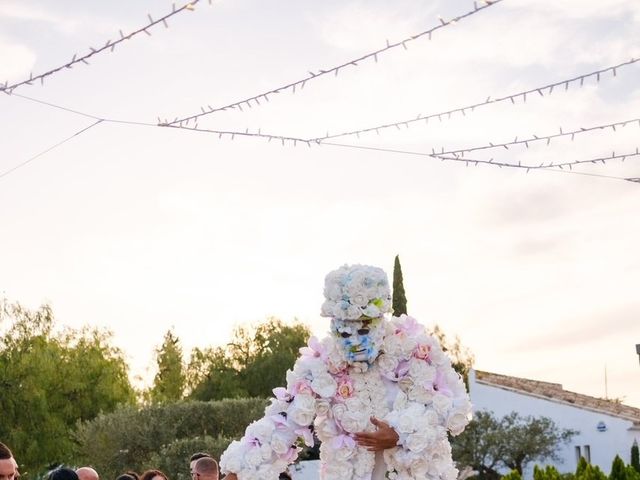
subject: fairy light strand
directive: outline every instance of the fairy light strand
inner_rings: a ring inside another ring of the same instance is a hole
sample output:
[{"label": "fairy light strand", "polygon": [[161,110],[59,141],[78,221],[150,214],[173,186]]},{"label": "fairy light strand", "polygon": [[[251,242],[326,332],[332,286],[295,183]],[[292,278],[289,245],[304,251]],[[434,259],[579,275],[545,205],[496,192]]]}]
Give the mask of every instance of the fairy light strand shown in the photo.
[{"label": "fairy light strand", "polygon": [[499,3],[504,0],[484,0],[480,6],[475,1],[473,10],[448,20],[440,19],[440,23],[434,27],[394,43],[387,42],[385,47],[339,65],[328,69],[322,69],[317,72],[310,71],[308,76],[293,82],[223,106],[215,107],[208,105],[200,107],[201,112],[188,116],[175,119],[171,121],[159,122],[171,125],[182,125],[204,116],[229,109],[238,109],[243,112],[243,107],[248,108],[261,105],[261,101],[269,102],[269,96],[288,90],[295,93],[296,89],[303,89],[307,83],[323,76],[332,74],[337,76],[340,70],[350,67],[355,67],[364,60],[372,59],[377,63],[379,55],[399,47],[407,48],[407,44],[425,36],[431,39],[433,33],[450,25],[454,25],[459,21],[471,16],[489,7]]},{"label": "fairy light strand", "polygon": [[46,78],[64,69],[70,69],[75,65],[82,63],[88,65],[88,59],[100,53],[108,50],[113,52],[117,45],[139,34],[144,33],[151,35],[149,29],[159,24],[163,24],[168,29],[168,19],[186,10],[194,10],[195,5],[201,0],[193,0],[178,8],[174,4],[171,12],[156,20],[155,20],[148,14],[149,23],[139,29],[126,34],[119,30],[119,39],[113,41],[109,40],[101,47],[97,48],[89,47],[89,52],[81,56],[74,54],[71,60],[67,63],[44,73],[37,75],[30,74],[30,78],[11,84],[7,81],[0,83],[0,92],[4,91],[11,92],[17,88],[26,85],[31,85],[39,80],[42,85]]},{"label": "fairy light strand", "polygon": [[360,135],[374,132],[379,135],[381,131],[388,129],[407,127],[411,124],[422,122],[427,123],[431,120],[436,120],[450,119],[455,113],[464,116],[478,108],[505,102],[515,103],[519,99],[526,103],[528,95],[536,94],[540,96],[551,95],[559,86],[561,91],[567,91],[570,85],[578,82],[582,88],[586,79],[595,77],[599,84],[603,74],[611,72],[613,77],[617,77],[618,70],[627,66],[640,62],[640,58],[631,58],[630,60],[618,64],[563,80],[496,98],[488,97],[485,101],[427,115],[418,114],[418,116],[396,122],[382,124],[357,130],[347,131],[335,134],[328,133],[324,136],[311,139],[313,141],[321,141],[343,137]]},{"label": "fairy light strand", "polygon": [[[489,142],[485,145],[474,146],[465,148],[446,150],[442,146],[437,152],[434,148],[431,153],[437,153],[443,155],[459,155],[463,158],[466,153],[501,148],[508,150],[511,146],[523,145],[528,149],[530,144],[540,142],[546,142],[547,147],[550,144],[552,139],[567,137],[571,137],[572,142],[575,136],[599,130],[612,129],[615,133],[619,127],[623,128],[630,124],[637,123],[640,127],[640,118],[636,118],[623,121],[577,129],[569,131],[564,131],[560,126],[559,133],[541,136],[535,135],[522,139],[515,137],[514,141],[498,143]],[[315,142],[318,143],[326,143],[324,142]]]}]

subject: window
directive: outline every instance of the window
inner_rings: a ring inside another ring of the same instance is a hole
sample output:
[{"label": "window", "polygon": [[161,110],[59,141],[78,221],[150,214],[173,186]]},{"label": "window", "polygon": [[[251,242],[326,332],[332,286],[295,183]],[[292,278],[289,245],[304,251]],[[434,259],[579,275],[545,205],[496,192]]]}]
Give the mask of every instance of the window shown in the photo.
[{"label": "window", "polygon": [[579,446],[575,446],[575,452],[576,460],[576,464],[578,464],[580,460],[581,456],[581,447]]},{"label": "window", "polygon": [[591,458],[590,445],[585,445],[584,447],[583,445],[584,452],[584,456],[588,464],[589,463],[590,465],[591,461]]}]

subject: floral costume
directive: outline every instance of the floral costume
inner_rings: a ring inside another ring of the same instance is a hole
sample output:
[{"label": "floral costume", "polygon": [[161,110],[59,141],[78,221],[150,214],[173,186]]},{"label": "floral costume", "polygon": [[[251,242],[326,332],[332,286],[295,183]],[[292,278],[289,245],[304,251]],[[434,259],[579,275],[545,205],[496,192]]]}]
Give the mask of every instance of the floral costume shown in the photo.
[{"label": "floral costume", "polygon": [[[298,448],[295,444],[299,438],[312,447],[314,431],[322,443],[320,450],[322,480],[376,480],[386,478],[400,480],[429,479],[456,480],[458,471],[453,464],[447,434],[457,435],[463,431],[471,416],[471,406],[461,377],[454,369],[435,338],[411,317],[404,315],[386,320],[382,315],[389,310],[386,277],[381,270],[363,266],[345,267],[339,270],[338,281],[327,276],[323,314],[332,316],[332,334],[320,341],[312,337],[291,371],[287,371],[287,387],[274,389],[275,396],[265,411],[264,417],[248,426],[243,439],[233,442],[222,456],[220,463],[222,471],[237,473],[239,480],[274,480],[297,458]],[[382,419],[395,430],[399,438],[397,446],[377,453],[358,445],[353,437],[355,433],[376,431],[370,417]],[[363,298],[354,299],[358,291],[345,295],[345,282],[348,287],[352,280],[370,293]],[[328,292],[336,283],[342,287],[337,292]],[[354,303],[362,310],[347,312]],[[376,289],[365,280],[375,278]],[[364,276],[353,275],[354,271],[364,270]],[[362,314],[371,304],[379,310],[369,309],[366,315]],[[341,303],[343,298],[349,299],[348,305]],[[369,361],[358,361],[358,355]]]}]

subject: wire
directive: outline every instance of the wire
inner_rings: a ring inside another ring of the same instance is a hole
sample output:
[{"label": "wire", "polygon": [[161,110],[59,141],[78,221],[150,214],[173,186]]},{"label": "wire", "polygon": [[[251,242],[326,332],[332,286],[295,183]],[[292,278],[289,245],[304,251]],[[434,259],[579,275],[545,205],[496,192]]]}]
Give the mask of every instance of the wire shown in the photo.
[{"label": "wire", "polygon": [[308,76],[304,78],[293,82],[223,106],[215,107],[208,105],[206,109],[201,106],[201,112],[196,114],[181,118],[176,117],[172,122],[166,120],[162,123],[172,125],[187,123],[200,117],[224,110],[237,108],[243,112],[243,105],[250,108],[254,105],[250,104],[253,102],[257,105],[261,105],[260,98],[264,101],[269,101],[268,95],[278,94],[282,91],[291,89],[294,94],[297,88],[303,89],[306,83],[310,81],[332,73],[337,76],[339,71],[347,67],[356,66],[360,62],[372,58],[377,63],[378,55],[401,46],[407,50],[407,44],[427,35],[430,40],[435,31],[456,23],[461,20],[473,15],[504,0],[483,0],[484,5],[480,6],[474,1],[474,9],[447,21],[440,17],[440,24],[430,29],[411,36],[395,43],[389,43],[388,39],[385,47],[366,54],[362,56],[326,70],[320,70],[318,73],[310,71]]},{"label": "wire", "polygon": [[320,141],[354,135],[358,137],[362,134],[372,132],[379,134],[381,130],[392,128],[398,129],[402,126],[407,127],[411,124],[424,121],[426,124],[432,119],[437,119],[441,122],[443,118],[449,119],[452,115],[457,113],[466,116],[467,111],[472,112],[477,108],[504,102],[509,101],[514,104],[518,98],[522,98],[525,103],[527,99],[527,95],[534,94],[538,94],[544,97],[544,91],[547,91],[547,95],[551,95],[556,87],[560,86],[564,86],[564,91],[568,90],[570,83],[579,82],[582,87],[586,78],[596,77],[598,84],[603,73],[612,72],[612,76],[616,78],[618,69],[640,62],[640,58],[636,59],[632,58],[628,61],[624,62],[598,70],[567,79],[522,91],[494,99],[490,96],[484,101],[462,107],[457,108],[427,115],[423,115],[419,114],[417,117],[400,121],[378,125],[357,130],[348,131],[331,135],[327,132],[326,136],[310,139],[313,141]]},{"label": "wire", "polygon": [[29,78],[19,82],[9,85],[7,80],[4,85],[0,84],[0,91],[6,91],[10,92],[19,87],[25,85],[32,85],[32,82],[39,80],[43,84],[45,78],[58,72],[65,69],[70,69],[75,65],[79,63],[89,64],[88,59],[97,54],[107,50],[113,51],[118,44],[127,40],[143,32],[150,36],[152,34],[147,30],[161,22],[168,29],[167,19],[185,10],[193,10],[195,6],[200,0],[193,0],[177,9],[174,3],[172,12],[164,16],[155,21],[148,13],[149,23],[142,27],[126,35],[120,30],[120,39],[114,41],[108,40],[105,45],[99,48],[89,47],[90,52],[79,57],[75,53],[71,61],[56,68],[35,76],[32,73]]},{"label": "wire", "polygon": [[76,132],[72,135],[44,150],[19,164],[1,173],[0,174],[0,179],[5,177],[15,171],[23,167],[45,154],[78,136],[104,121],[105,120],[100,119],[88,126]]}]

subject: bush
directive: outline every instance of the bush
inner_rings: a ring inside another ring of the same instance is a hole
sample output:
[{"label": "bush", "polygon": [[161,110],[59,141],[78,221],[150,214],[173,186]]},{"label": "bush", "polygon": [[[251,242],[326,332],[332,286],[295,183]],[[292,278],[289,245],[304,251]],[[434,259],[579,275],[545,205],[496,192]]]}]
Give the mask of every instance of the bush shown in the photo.
[{"label": "bush", "polygon": [[[501,480],[522,480],[521,476],[517,470],[512,470],[511,472],[501,477]],[[535,474],[537,467],[536,465],[534,468],[534,479],[537,480],[536,473]]]},{"label": "bush", "polygon": [[[152,466],[151,457],[180,440],[197,438],[230,439],[240,437],[249,423],[262,416],[267,402],[263,399],[251,399],[231,399],[208,402],[197,401],[148,406],[141,409],[130,407],[122,408],[113,413],[102,415],[91,421],[79,425],[75,433],[75,437],[78,444],[78,459],[81,463],[94,465],[104,478],[114,478],[125,470],[134,470],[141,471]],[[190,453],[182,461],[187,462]]]},{"label": "bush", "polygon": [[144,468],[156,468],[166,473],[171,480],[190,480],[190,474],[188,458],[195,452],[205,452],[211,455],[214,459],[219,459],[221,455],[233,439],[228,437],[198,436],[200,437],[186,438],[177,440],[168,445],[164,446],[159,452],[151,454],[148,465]]}]

